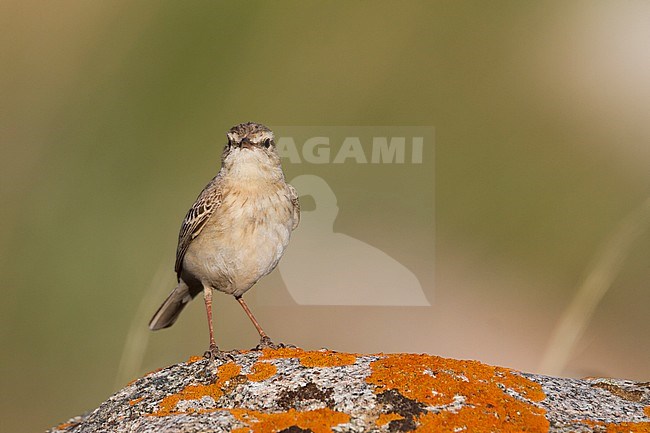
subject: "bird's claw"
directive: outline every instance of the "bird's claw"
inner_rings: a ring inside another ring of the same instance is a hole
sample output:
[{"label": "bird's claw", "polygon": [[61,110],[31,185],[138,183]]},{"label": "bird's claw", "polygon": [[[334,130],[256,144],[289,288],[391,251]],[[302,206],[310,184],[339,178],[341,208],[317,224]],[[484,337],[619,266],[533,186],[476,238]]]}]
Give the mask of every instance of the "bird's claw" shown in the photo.
[{"label": "bird's claw", "polygon": [[283,348],[296,348],[296,346],[288,344],[280,343],[275,343],[267,336],[261,338],[260,342],[253,350],[271,349],[275,350]]},{"label": "bird's claw", "polygon": [[215,361],[219,361],[224,362],[234,361],[234,355],[239,352],[229,352],[220,350],[216,345],[210,345],[210,348],[204,353],[204,357],[208,359],[211,363]]}]

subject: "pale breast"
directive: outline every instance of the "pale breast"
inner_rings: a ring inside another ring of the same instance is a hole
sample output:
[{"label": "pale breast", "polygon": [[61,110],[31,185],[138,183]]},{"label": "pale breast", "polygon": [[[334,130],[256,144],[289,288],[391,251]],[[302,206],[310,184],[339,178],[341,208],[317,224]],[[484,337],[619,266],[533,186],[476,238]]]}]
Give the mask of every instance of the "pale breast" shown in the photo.
[{"label": "pale breast", "polygon": [[192,241],[184,258],[183,269],[201,282],[206,283],[219,290],[236,295],[241,295],[259,279],[273,270],[282,256],[289,242],[293,221],[293,209],[286,183],[251,182],[245,185],[224,185],[221,205],[209,219],[198,237]]}]

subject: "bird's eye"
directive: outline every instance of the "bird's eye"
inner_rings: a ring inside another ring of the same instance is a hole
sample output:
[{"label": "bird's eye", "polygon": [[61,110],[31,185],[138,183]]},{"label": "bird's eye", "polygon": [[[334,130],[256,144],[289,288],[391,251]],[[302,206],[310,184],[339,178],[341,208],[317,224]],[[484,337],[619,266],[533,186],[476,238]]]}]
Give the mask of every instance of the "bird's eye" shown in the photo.
[{"label": "bird's eye", "polygon": [[263,142],[264,147],[268,148],[270,147],[272,142],[271,143],[271,139],[265,139]]}]

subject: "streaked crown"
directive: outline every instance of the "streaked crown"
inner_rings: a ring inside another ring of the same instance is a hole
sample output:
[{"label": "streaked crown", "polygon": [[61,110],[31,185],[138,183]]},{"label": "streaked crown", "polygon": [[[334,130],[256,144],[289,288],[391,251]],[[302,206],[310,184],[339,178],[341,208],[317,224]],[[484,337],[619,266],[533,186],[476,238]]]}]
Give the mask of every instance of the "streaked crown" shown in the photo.
[{"label": "streaked crown", "polygon": [[267,148],[275,144],[273,132],[267,126],[257,123],[249,122],[235,125],[228,131],[227,135],[230,145],[234,145],[240,147],[244,144],[249,144]]}]

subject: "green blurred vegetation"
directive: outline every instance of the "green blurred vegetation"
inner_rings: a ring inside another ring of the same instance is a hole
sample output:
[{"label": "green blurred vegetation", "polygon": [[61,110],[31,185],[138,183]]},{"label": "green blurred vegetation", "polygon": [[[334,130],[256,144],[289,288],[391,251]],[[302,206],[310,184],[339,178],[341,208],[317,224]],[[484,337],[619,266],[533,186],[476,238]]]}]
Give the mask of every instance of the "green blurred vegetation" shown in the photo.
[{"label": "green blurred vegetation", "polygon": [[[472,358],[529,370],[536,369],[556,320],[581,281],[584,270],[610,231],[649,195],[650,129],[649,34],[639,25],[650,17],[643,3],[544,2],[81,2],[4,1],[0,3],[0,270],[3,276],[3,302],[0,303],[3,431],[39,431],[95,406],[116,390],[115,379],[124,344],[133,320],[145,327],[149,317],[136,317],[137,308],[160,267],[169,269],[166,285],[149,309],[151,314],[173,285],[173,257],[180,220],[198,192],[217,170],[225,132],[233,124],[251,120],[273,125],[430,125],[436,128],[436,185],[408,185],[413,195],[436,193],[436,284],[432,311],[364,310],[362,330],[342,309],[310,309],[309,315],[282,316],[282,321],[267,313],[267,328],[282,335],[282,339],[308,347],[374,351],[409,350]],[[599,309],[565,374],[599,374],[648,380],[649,233],[643,233]],[[199,302],[170,330],[152,335],[138,375],[205,350],[205,317]],[[256,335],[236,305],[225,297],[218,307],[217,331],[224,347],[253,347]],[[391,324],[406,323],[414,332],[406,339]],[[364,216],[341,213],[349,222]],[[302,327],[283,318],[300,317]],[[381,194],[368,186],[364,194]]]}]

